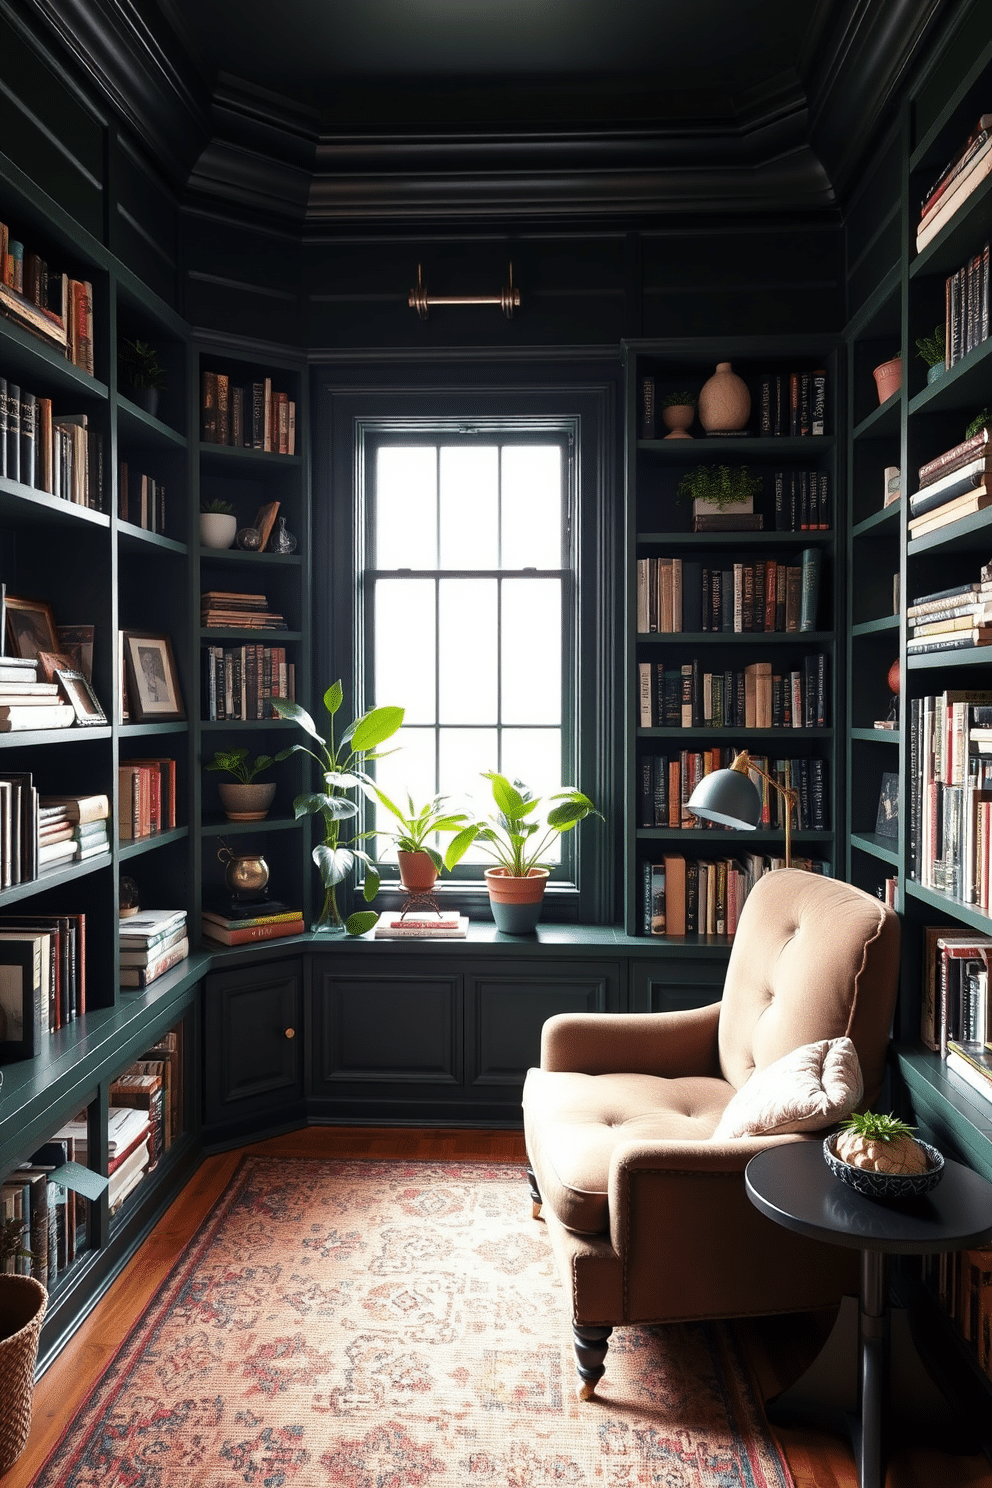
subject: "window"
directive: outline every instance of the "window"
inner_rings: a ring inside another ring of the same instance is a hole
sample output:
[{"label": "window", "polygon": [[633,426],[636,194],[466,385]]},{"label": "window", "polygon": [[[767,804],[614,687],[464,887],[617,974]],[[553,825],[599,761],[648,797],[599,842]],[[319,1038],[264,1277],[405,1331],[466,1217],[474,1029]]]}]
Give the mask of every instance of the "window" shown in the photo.
[{"label": "window", "polygon": [[[489,790],[480,773],[495,768],[543,797],[576,779],[575,674],[574,434],[569,424],[519,419],[469,428],[456,425],[368,427],[364,429],[364,559],[358,579],[365,637],[365,695],[369,702],[398,704],[406,709],[398,751],[378,762],[378,778],[387,794],[403,800],[408,789],[418,805],[438,792],[485,807]],[[569,881],[576,875],[567,836],[555,877]],[[486,856],[479,849],[465,858],[459,875],[478,878]]]}]

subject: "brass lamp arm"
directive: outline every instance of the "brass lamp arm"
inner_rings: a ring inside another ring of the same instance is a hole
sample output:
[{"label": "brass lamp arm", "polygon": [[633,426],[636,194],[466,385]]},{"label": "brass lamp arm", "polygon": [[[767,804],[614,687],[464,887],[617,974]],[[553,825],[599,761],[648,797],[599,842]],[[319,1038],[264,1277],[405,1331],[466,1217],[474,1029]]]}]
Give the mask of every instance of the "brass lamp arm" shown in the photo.
[{"label": "brass lamp arm", "polygon": [[792,814],[799,802],[799,793],[795,788],[784,785],[755,763],[747,751],[741,751],[736,757],[729,768],[740,773],[749,775],[753,772],[768,783],[781,794],[786,803],[784,834],[785,840],[785,867],[791,867],[791,834]]}]

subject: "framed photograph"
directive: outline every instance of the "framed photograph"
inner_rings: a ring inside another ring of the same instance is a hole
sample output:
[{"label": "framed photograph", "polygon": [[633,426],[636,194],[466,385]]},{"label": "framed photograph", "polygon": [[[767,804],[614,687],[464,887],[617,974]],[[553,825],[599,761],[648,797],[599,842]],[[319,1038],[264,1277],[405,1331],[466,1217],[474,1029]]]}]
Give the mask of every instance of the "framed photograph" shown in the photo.
[{"label": "framed photograph", "polygon": [[876,835],[895,838],[898,834],[899,816],[899,805],[898,774],[886,771],[882,776],[875,830]]},{"label": "framed photograph", "polygon": [[52,608],[47,602],[23,599],[7,594],[5,600],[6,632],[11,655],[23,659],[36,660],[40,651],[58,652],[60,648]]},{"label": "framed photograph", "polygon": [[259,551],[265,551],[273,530],[280,505],[279,501],[264,504],[257,512],[253,525],[259,532],[261,541],[260,542]]},{"label": "framed photograph", "polygon": [[33,1057],[41,1052],[39,1029],[41,1023],[40,992],[35,979],[38,965],[35,938],[28,933],[11,933],[0,936],[0,1062],[6,1063]]},{"label": "framed photograph", "polygon": [[176,721],[186,718],[169,634],[124,631],[124,648],[128,687],[127,692],[130,715],[136,721]]},{"label": "framed photograph", "polygon": [[94,627],[92,624],[57,626],[58,650],[70,659],[72,667],[82,673],[88,682],[92,682],[93,673]]},{"label": "framed photograph", "polygon": [[74,707],[76,726],[105,725],[108,721],[88,679],[79,670],[58,668],[54,672],[55,678],[67,701]]}]

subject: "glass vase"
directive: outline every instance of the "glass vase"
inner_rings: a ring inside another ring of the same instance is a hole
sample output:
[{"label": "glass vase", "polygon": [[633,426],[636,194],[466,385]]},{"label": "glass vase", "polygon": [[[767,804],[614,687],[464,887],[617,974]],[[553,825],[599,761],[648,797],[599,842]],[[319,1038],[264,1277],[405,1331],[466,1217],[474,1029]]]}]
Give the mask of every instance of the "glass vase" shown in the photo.
[{"label": "glass vase", "polygon": [[325,889],[322,906],[318,915],[311,927],[313,932],[330,936],[343,936],[347,934],[345,922],[338,905],[336,891],[336,885]]}]

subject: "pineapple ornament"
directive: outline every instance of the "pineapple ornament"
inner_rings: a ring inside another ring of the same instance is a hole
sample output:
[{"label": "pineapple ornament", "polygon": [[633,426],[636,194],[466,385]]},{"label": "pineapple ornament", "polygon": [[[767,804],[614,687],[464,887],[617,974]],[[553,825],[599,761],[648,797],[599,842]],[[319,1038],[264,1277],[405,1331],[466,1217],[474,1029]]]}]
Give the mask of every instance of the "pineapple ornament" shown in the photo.
[{"label": "pineapple ornament", "polygon": [[900,1176],[926,1173],[931,1165],[927,1150],[913,1137],[913,1128],[893,1115],[868,1112],[849,1116],[844,1122],[833,1146],[836,1156],[850,1165],[867,1171]]}]

